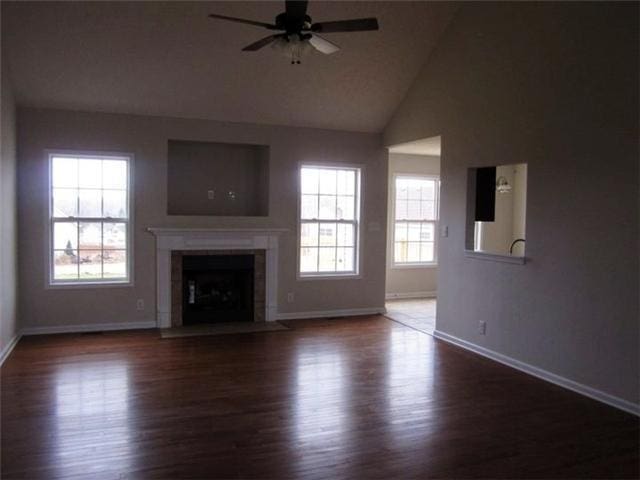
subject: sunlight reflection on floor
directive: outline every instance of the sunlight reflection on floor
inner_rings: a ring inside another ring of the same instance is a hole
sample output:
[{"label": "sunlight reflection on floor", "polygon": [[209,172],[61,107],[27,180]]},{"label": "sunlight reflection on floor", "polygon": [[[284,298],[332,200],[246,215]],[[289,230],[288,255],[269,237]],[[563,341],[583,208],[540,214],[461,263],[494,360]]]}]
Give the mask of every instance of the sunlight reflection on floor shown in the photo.
[{"label": "sunlight reflection on floor", "polygon": [[97,460],[118,457],[120,464],[118,469],[124,471],[131,466],[128,460],[131,458],[129,420],[129,375],[127,363],[118,359],[114,361],[97,361],[82,363],[62,364],[57,371],[54,380],[55,384],[56,458],[55,464],[59,466],[59,476],[103,474],[108,465],[112,468],[113,462],[102,463]]}]

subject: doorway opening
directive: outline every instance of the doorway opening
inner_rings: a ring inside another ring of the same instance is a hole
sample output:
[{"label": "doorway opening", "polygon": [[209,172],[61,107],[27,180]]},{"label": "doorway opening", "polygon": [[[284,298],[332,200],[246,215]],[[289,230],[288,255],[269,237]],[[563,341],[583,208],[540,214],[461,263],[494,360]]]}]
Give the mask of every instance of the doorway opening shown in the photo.
[{"label": "doorway opening", "polygon": [[438,263],[438,242],[440,235],[439,217],[440,205],[440,178],[441,136],[436,136],[396,145],[389,147],[388,182],[388,215],[386,281],[386,308],[388,317],[415,329],[431,334],[435,331]]}]

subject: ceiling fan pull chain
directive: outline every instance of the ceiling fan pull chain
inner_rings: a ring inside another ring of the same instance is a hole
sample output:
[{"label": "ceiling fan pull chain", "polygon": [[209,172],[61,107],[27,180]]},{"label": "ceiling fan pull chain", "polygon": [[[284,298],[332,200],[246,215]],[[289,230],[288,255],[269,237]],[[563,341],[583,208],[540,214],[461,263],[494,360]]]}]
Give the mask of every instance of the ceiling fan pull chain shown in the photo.
[{"label": "ceiling fan pull chain", "polygon": [[302,62],[300,61],[301,55],[300,48],[296,45],[292,47],[291,53],[292,57],[291,64],[299,64]]}]

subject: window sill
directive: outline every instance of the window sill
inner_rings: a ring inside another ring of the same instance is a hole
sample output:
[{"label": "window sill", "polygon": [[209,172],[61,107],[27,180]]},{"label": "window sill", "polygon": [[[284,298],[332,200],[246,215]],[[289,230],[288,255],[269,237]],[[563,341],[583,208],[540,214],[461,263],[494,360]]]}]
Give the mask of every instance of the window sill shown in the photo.
[{"label": "window sill", "polygon": [[516,264],[520,264],[522,265],[526,263],[526,257],[512,256],[508,255],[496,254],[486,252],[482,252],[470,250],[465,250],[464,253],[465,257],[478,259],[487,261],[491,261],[505,263]]},{"label": "window sill", "polygon": [[47,289],[83,289],[106,288],[110,288],[133,287],[133,281],[114,281],[112,282],[82,282],[48,283],[46,286]]},{"label": "window sill", "polygon": [[346,280],[361,279],[362,275],[358,274],[350,273],[348,274],[328,274],[306,275],[298,274],[297,280],[301,281],[314,280]]},{"label": "window sill", "polygon": [[432,269],[438,267],[438,263],[409,263],[405,264],[392,264],[391,267],[392,270],[419,269]]}]

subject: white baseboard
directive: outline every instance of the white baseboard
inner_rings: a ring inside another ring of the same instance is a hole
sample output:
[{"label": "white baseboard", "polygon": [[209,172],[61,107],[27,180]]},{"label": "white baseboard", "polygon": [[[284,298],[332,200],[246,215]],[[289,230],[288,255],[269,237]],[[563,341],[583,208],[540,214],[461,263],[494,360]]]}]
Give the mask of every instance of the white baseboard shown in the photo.
[{"label": "white baseboard", "polygon": [[0,353],[0,367],[4,362],[9,356],[19,341],[22,335],[19,333],[16,334],[2,350]]},{"label": "white baseboard", "polygon": [[336,310],[316,311],[311,311],[291,313],[278,313],[275,320],[311,319],[312,318],[341,317],[382,314],[386,313],[386,310],[383,306],[378,308],[361,308]]},{"label": "white baseboard", "polygon": [[542,369],[477,345],[446,333],[436,330],[433,335],[439,339],[473,352],[536,377],[606,404],[632,414],[640,416],[640,405],[609,394]]},{"label": "white baseboard", "polygon": [[437,293],[436,291],[425,291],[421,292],[396,293],[385,293],[385,300],[402,299],[428,298],[435,298]]},{"label": "white baseboard", "polygon": [[31,335],[53,334],[64,333],[79,333],[86,332],[107,331],[156,328],[156,321],[139,321],[137,322],[128,322],[93,324],[54,326],[31,327],[27,327],[22,330],[21,334],[26,336]]}]

